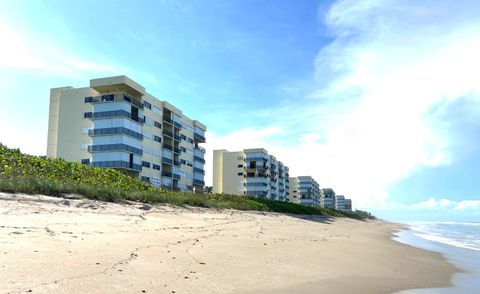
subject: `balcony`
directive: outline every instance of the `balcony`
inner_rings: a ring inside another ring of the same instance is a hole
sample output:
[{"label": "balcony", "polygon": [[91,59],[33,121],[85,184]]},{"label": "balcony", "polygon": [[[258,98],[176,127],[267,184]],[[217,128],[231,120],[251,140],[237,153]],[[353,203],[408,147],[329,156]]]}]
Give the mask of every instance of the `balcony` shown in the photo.
[{"label": "balcony", "polygon": [[195,172],[202,173],[200,174],[205,174],[205,171],[204,170],[200,168],[194,167],[193,170]]},{"label": "balcony", "polygon": [[172,178],[170,177],[172,177],[172,173],[167,171],[162,171],[161,174],[163,176]]},{"label": "balcony", "polygon": [[110,128],[90,129],[89,132],[89,136],[93,136],[112,135],[123,134],[141,140],[143,140],[143,135],[139,133],[124,127],[116,127],[114,128]]},{"label": "balcony", "polygon": [[168,150],[173,151],[173,147],[171,145],[164,143],[163,144],[163,148]]},{"label": "balcony", "polygon": [[205,185],[205,182],[202,180],[193,179],[193,183],[194,185],[203,186]]},{"label": "balcony", "polygon": [[178,135],[174,135],[173,137],[175,141],[181,142],[179,141],[181,141],[181,137]]},{"label": "balcony", "polygon": [[172,165],[173,161],[174,160],[164,157],[162,157],[162,163],[168,164]]},{"label": "balcony", "polygon": [[171,125],[173,125],[173,122],[171,118],[164,116],[163,119],[163,121]]},{"label": "balcony", "polygon": [[172,176],[173,174],[173,179],[176,180],[180,180],[181,176],[178,174],[173,173]]},{"label": "balcony", "polygon": [[132,117],[131,113],[127,111],[123,110],[113,110],[113,111],[93,112],[91,118],[92,120],[108,118],[121,117],[129,118],[130,119],[140,124],[144,124],[144,119],[140,117]]},{"label": "balcony", "polygon": [[179,129],[183,128],[182,127],[182,125],[178,122],[175,121],[173,122],[174,126],[175,127]]},{"label": "balcony", "polygon": [[175,166],[180,166],[181,165],[180,161],[174,160],[173,163]]},{"label": "balcony", "polygon": [[163,134],[166,136],[167,136],[171,138],[173,138],[173,133],[172,132],[167,130],[163,130]]},{"label": "balcony", "polygon": [[177,147],[174,147],[173,149],[174,153],[180,154],[181,153],[181,149]]},{"label": "balcony", "polygon": [[141,109],[144,109],[144,105],[139,101],[132,97],[125,95],[124,95],[123,99],[128,102],[137,107]]},{"label": "balcony", "polygon": [[92,153],[97,152],[102,152],[119,151],[123,151],[133,153],[140,155],[144,152],[140,149],[129,145],[123,144],[119,143],[121,144],[116,144],[96,145],[92,145],[88,146],[88,152]]},{"label": "balcony", "polygon": [[135,171],[140,171],[142,170],[142,166],[138,164],[131,163],[124,161],[95,161],[97,162],[92,162],[92,166],[96,167],[105,168],[120,168],[127,169]]},{"label": "balcony", "polygon": [[205,143],[206,141],[205,137],[203,135],[196,133],[194,133],[194,137],[195,141],[202,143]]},{"label": "balcony", "polygon": [[205,160],[204,159],[197,156],[195,156],[193,157],[194,161],[197,161],[202,163],[205,164]]}]

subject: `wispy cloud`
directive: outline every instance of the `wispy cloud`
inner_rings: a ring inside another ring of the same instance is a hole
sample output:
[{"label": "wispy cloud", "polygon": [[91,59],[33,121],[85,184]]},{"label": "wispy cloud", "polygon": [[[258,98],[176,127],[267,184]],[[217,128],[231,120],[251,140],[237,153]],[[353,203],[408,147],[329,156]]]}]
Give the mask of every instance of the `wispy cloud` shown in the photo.
[{"label": "wispy cloud", "polygon": [[[320,182],[352,197],[361,205],[368,206],[385,201],[389,187],[395,182],[408,176],[421,168],[450,164],[455,158],[450,149],[452,143],[450,123],[440,114],[439,109],[447,109],[460,98],[468,96],[474,105],[479,106],[480,84],[478,80],[480,65],[480,21],[477,16],[480,11],[480,3],[473,1],[422,1],[406,1],[398,2],[374,0],[359,1],[346,0],[335,2],[322,21],[333,38],[332,43],[320,49],[315,62],[315,88],[303,98],[263,111],[263,118],[270,117],[270,125],[282,130],[283,140],[276,134],[261,136],[261,141],[248,139],[258,138],[263,129],[245,129],[251,134],[242,136],[243,146],[250,146],[256,142],[262,143],[290,166],[293,175],[310,174],[317,178]],[[211,147],[219,147],[230,138],[214,136],[215,140]]]}]

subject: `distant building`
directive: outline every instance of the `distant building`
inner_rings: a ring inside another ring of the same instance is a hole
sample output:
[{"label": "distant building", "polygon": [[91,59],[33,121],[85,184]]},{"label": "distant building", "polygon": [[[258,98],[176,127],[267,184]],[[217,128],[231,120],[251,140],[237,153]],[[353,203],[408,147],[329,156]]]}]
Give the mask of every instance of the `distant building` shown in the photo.
[{"label": "distant building", "polygon": [[213,150],[213,192],[245,196],[249,195],[274,200],[285,201],[289,193],[289,168],[279,161],[272,155],[262,148],[246,149],[242,151],[230,152],[226,150]]},{"label": "distant building", "polygon": [[335,209],[335,205],[336,201],[335,200],[336,196],[334,190],[330,188],[323,188],[323,193],[321,196],[320,201],[320,205],[321,207]]},{"label": "distant building", "polygon": [[321,190],[317,181],[316,181],[310,176],[300,176],[296,177],[290,177],[290,188],[289,195],[287,201],[294,203],[306,205],[311,206],[319,206],[320,202]]},{"label": "distant building", "polygon": [[345,211],[352,211],[352,203],[351,199],[345,199]]},{"label": "distant building", "polygon": [[345,210],[345,197],[342,195],[336,195],[335,198],[335,209],[340,210]]},{"label": "distant building", "polygon": [[184,115],[180,109],[165,101],[161,101],[145,91],[144,87],[125,76],[118,76],[90,80],[90,86],[81,88],[65,87],[51,89],[47,154],[48,158],[61,158],[98,167],[113,168],[149,183],[169,189],[185,191],[202,191],[204,186],[204,149],[198,144],[205,143],[205,125]]}]

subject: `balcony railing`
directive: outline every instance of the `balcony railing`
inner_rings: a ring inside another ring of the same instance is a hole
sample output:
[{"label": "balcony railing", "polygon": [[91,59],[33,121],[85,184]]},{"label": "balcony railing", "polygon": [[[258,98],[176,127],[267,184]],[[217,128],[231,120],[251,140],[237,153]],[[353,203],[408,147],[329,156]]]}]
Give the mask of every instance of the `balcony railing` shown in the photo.
[{"label": "balcony railing", "polygon": [[181,149],[177,147],[174,147],[173,149],[174,153],[179,153],[177,154],[181,153]]},{"label": "balcony railing", "polygon": [[109,128],[91,129],[89,131],[89,136],[95,136],[110,135],[123,134],[136,138],[140,140],[143,140],[143,135],[139,133],[124,127],[117,127],[113,128]]},{"label": "balcony railing", "polygon": [[205,182],[201,180],[193,179],[193,184],[195,185],[204,186],[205,184]]},{"label": "balcony railing", "polygon": [[181,129],[182,127],[182,125],[178,122],[174,121],[174,123],[173,121],[174,127]]},{"label": "balcony railing", "polygon": [[180,180],[181,178],[182,177],[178,174],[173,173],[173,179],[176,180]]},{"label": "balcony railing", "polygon": [[134,98],[126,95],[124,95],[123,99],[128,102],[136,106],[141,109],[145,108],[144,107],[144,105],[140,102]]},{"label": "balcony railing", "polygon": [[111,110],[113,111],[94,112],[92,115],[91,119],[95,120],[96,119],[110,118],[117,117],[123,117],[128,118],[141,124],[145,123],[144,122],[144,119],[140,117],[133,117],[130,112],[123,110]]},{"label": "balcony railing", "polygon": [[141,171],[143,167],[139,164],[131,163],[124,161],[95,161],[97,162],[92,162],[92,166],[96,167],[107,168],[121,168],[128,169],[136,171]]},{"label": "balcony railing", "polygon": [[173,150],[173,147],[171,145],[164,143],[163,144],[163,148],[171,151]]},{"label": "balcony railing", "polygon": [[197,133],[194,133],[194,139],[197,141],[204,143],[206,142],[206,140],[204,136]]},{"label": "balcony railing", "polygon": [[141,149],[128,145],[120,143],[119,144],[115,144],[97,145],[92,145],[88,146],[88,152],[100,152],[119,151],[124,151],[134,153],[139,155],[143,155],[143,151]]},{"label": "balcony railing", "polygon": [[173,164],[176,166],[180,166],[181,165],[180,161],[178,161],[174,160]]},{"label": "balcony railing", "polygon": [[173,133],[167,130],[163,130],[163,134],[172,138],[173,138]]},{"label": "balcony railing", "polygon": [[162,157],[162,163],[170,164],[170,166],[173,162],[173,160],[165,157]]},{"label": "balcony railing", "polygon": [[178,135],[174,135],[173,137],[175,141],[181,142],[179,141],[181,141],[181,137]]},{"label": "balcony railing", "polygon": [[169,123],[171,126],[173,123],[173,122],[171,118],[167,117],[164,116],[163,119],[163,121]]},{"label": "balcony railing", "polygon": [[162,170],[161,175],[167,177],[172,177],[172,173],[168,171],[163,171]]},{"label": "balcony railing", "polygon": [[194,167],[193,170],[195,172],[202,173],[200,174],[205,174],[205,171],[204,170],[200,168]]},{"label": "balcony railing", "polygon": [[203,158],[196,156],[193,157],[194,161],[199,161],[197,162],[205,163],[205,160]]}]

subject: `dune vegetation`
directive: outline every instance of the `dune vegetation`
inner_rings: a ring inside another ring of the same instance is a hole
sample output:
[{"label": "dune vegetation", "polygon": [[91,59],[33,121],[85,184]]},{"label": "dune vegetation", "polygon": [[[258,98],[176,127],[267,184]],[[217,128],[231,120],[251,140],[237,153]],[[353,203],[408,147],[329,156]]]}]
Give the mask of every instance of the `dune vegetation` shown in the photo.
[{"label": "dune vegetation", "polygon": [[61,197],[67,194],[76,194],[91,199],[104,201],[115,202],[127,200],[151,204],[167,204],[179,206],[191,206],[222,209],[229,209],[276,212],[283,213],[313,215],[321,215],[335,217],[348,217],[358,219],[374,218],[368,213],[363,211],[347,212],[317,207],[312,207],[291,203],[251,197],[241,197],[233,195],[217,194],[199,194],[166,190],[154,187],[114,169],[98,168],[74,162],[70,162],[62,159],[50,159],[40,156],[34,156],[21,153],[19,149],[12,149],[0,144],[0,191],[14,193],[39,194]]}]

